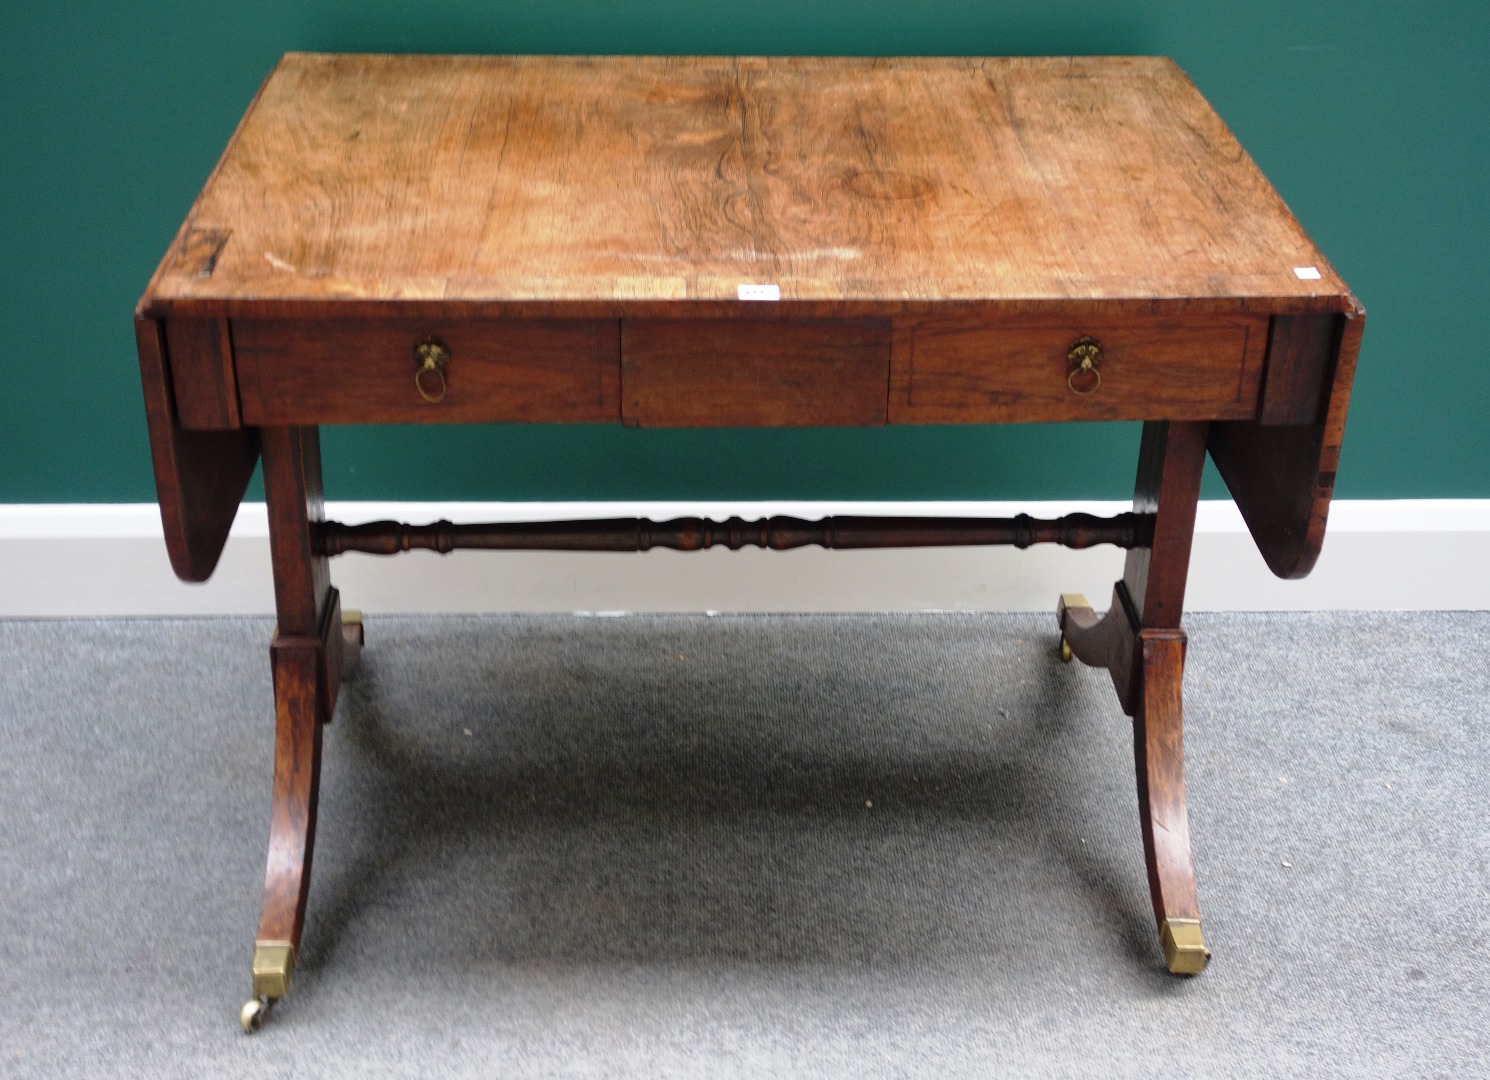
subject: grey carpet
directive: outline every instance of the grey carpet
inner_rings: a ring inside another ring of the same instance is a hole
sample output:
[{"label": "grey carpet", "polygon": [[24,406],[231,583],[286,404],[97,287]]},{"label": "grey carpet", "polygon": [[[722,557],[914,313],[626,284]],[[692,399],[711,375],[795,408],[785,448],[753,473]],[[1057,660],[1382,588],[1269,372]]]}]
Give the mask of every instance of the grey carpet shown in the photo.
[{"label": "grey carpet", "polygon": [[327,734],[320,835],[301,970],[291,996],[254,1038],[238,1031],[262,873],[272,726],[264,620],[0,622],[0,954],[7,997],[0,1009],[0,1075],[130,1077],[1384,1076],[1485,1076],[1490,1012],[1490,832],[1487,821],[1490,614],[1193,615],[1186,687],[1190,806],[1211,970],[1188,982],[1161,973],[1142,868],[1128,728],[1104,674],[1055,661],[1052,618],[1029,616],[371,618],[365,663]]}]

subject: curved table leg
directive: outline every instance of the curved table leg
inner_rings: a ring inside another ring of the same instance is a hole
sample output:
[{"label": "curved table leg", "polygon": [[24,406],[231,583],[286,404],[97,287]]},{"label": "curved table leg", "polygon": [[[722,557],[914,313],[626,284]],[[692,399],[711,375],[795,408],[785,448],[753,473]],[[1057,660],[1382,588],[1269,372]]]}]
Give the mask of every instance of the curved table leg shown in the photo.
[{"label": "curved table leg", "polygon": [[323,724],[332,718],[341,680],[355,665],[362,639],[359,615],[342,616],[337,591],[330,586],[326,559],[316,551],[311,528],[321,517],[321,485],[318,438],[314,428],[267,428],[262,433],[265,493],[268,504],[278,620],[271,652],[275,696],[276,726],[270,837],[262,905],[252,965],[252,996],[239,1015],[245,1031],[257,1030],[273,1003],[287,994],[297,958],[306,909],[314,844]]},{"label": "curved table leg", "polygon": [[314,844],[323,723],[317,689],[319,658],[315,649],[275,647],[273,654],[276,709],[276,734],[270,836],[262,905],[252,964],[252,995],[240,1018],[246,1030],[256,1030],[273,1002],[287,995],[304,922]]},{"label": "curved table leg", "polygon": [[1153,908],[1168,969],[1175,974],[1193,975],[1202,972],[1211,956],[1203,940],[1191,852],[1186,805],[1182,729],[1182,679],[1186,639],[1182,631],[1140,632],[1142,669],[1134,728],[1138,796],[1145,857]]},{"label": "curved table leg", "polygon": [[1081,595],[1063,594],[1058,612],[1063,644],[1082,663],[1110,670],[1124,708],[1133,718],[1138,800],[1146,866],[1157,927],[1168,970],[1175,974],[1194,975],[1203,970],[1211,956],[1203,941],[1190,845],[1184,783],[1182,685],[1186,637],[1182,630],[1135,629],[1126,608],[1121,584],[1107,613],[1099,619]]},{"label": "curved table leg", "polygon": [[1153,514],[1152,544],[1129,552],[1123,579],[1116,584],[1110,609],[1099,618],[1082,595],[1063,594],[1057,610],[1063,659],[1076,658],[1089,665],[1108,669],[1124,712],[1133,717],[1138,799],[1147,873],[1159,937],[1169,971],[1176,974],[1199,974],[1211,956],[1203,941],[1191,853],[1185,795],[1182,729],[1182,683],[1186,637],[1179,625],[1205,449],[1205,423],[1151,423],[1145,425],[1134,504],[1136,512]]}]

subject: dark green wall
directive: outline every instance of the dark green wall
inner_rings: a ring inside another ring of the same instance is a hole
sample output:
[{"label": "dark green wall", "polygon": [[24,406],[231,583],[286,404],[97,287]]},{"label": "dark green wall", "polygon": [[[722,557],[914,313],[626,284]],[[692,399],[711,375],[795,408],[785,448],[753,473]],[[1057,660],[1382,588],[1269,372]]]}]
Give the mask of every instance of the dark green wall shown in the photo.
[{"label": "dark green wall", "polygon": [[[1169,54],[1177,59],[1230,124],[1370,311],[1339,486],[1342,497],[1490,497],[1486,345],[1480,315],[1489,285],[1490,3],[1255,0],[1233,3],[907,0],[500,0],[455,2],[380,0],[143,0],[139,2],[8,4],[0,54],[0,502],[139,501],[153,498],[130,320],[132,306],[256,86],[283,50],[884,54]],[[326,436],[328,493],[341,498],[1124,498],[1130,485],[1137,435],[1132,425],[1074,427],[761,432],[635,432],[615,428],[330,430]]]}]

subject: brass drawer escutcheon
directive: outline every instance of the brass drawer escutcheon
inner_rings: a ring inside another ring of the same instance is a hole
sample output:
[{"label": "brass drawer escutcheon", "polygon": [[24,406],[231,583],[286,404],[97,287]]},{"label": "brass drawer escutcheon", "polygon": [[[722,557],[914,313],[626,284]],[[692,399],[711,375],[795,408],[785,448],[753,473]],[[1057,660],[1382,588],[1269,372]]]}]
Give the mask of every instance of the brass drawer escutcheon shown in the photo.
[{"label": "brass drawer escutcheon", "polygon": [[419,365],[415,375],[415,386],[423,400],[431,404],[437,404],[444,400],[447,390],[444,369],[452,357],[447,345],[431,335],[423,339],[415,347],[415,361]]},{"label": "brass drawer escutcheon", "polygon": [[1068,352],[1068,360],[1071,366],[1068,375],[1068,387],[1072,393],[1083,396],[1094,393],[1101,386],[1101,374],[1099,368],[1101,360],[1101,344],[1095,338],[1083,336],[1072,343]]}]

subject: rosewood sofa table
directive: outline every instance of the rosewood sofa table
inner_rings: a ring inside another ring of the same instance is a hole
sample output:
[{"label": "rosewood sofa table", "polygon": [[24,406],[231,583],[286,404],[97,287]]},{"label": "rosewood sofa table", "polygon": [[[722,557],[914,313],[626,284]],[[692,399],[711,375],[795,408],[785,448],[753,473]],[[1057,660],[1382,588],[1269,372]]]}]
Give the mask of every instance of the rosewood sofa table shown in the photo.
[{"label": "rosewood sofa table", "polygon": [[[184,580],[211,575],[256,462],[262,457],[278,616],[271,651],[276,717],[270,844],[245,1029],[287,992],[304,921],[315,826],[321,733],[363,643],[360,617],[342,611],[327,560],[340,552],[462,547],[639,550],[652,548],[1115,543],[1129,551],[1104,617],[1078,595],[1059,598],[1061,654],[1107,669],[1134,727],[1139,811],[1157,933],[1169,971],[1195,975],[1206,965],[1185,809],[1181,728],[1182,606],[1204,455],[1210,451],[1270,569],[1284,578],[1306,575],[1320,550],[1365,313],[1216,114],[1174,63],[1164,58],[929,59],[432,57],[287,54],[262,86],[139,303],[136,326],[156,481],[170,560]],[[319,424],[596,422],[646,427],[936,424],[1144,420],[1133,511],[1111,519],[903,519],[603,521],[476,525],[337,524],[322,518]]]}]

